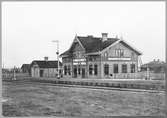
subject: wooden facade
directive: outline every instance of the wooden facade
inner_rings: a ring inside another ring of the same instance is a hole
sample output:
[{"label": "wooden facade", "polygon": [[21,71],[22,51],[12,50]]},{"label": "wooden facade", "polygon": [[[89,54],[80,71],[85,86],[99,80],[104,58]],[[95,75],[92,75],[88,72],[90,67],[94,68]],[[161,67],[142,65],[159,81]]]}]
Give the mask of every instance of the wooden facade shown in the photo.
[{"label": "wooden facade", "polygon": [[138,70],[138,58],[141,54],[140,52],[133,48],[128,44],[124,41],[116,38],[108,38],[105,40],[102,35],[102,37],[101,38],[97,38],[92,36],[82,37],[76,36],[69,50],[68,50],[62,54],[61,54],[63,66],[63,77],[68,78],[90,78],[95,79],[99,78],[100,79],[113,78],[111,79],[118,78],[135,78],[135,74]]},{"label": "wooden facade", "polygon": [[[42,61],[36,60],[32,62],[31,65],[31,76],[34,77],[46,77],[51,78],[58,77],[58,65],[57,66],[58,62],[56,61],[47,61],[49,60],[45,61],[46,60]],[[59,64],[60,65],[59,70],[59,75],[61,75],[62,67],[62,63]]]}]

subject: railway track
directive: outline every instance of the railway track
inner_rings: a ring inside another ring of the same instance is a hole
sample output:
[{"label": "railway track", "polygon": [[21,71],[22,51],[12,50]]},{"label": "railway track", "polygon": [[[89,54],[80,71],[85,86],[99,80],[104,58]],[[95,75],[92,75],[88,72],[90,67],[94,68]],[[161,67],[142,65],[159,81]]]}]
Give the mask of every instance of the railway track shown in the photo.
[{"label": "railway track", "polygon": [[27,84],[36,84],[40,85],[38,84],[42,85],[53,86],[68,87],[80,88],[95,89],[111,90],[120,91],[124,91],[137,92],[141,92],[156,93],[164,93],[165,95],[165,91],[163,90],[151,90],[139,89],[125,88],[109,87],[98,86],[88,85],[80,85],[72,84],[74,85],[68,84],[63,84],[57,83],[47,82],[47,81],[45,82],[41,81],[43,82],[38,81],[24,80],[19,80],[15,81],[5,81],[8,83],[12,83]]}]

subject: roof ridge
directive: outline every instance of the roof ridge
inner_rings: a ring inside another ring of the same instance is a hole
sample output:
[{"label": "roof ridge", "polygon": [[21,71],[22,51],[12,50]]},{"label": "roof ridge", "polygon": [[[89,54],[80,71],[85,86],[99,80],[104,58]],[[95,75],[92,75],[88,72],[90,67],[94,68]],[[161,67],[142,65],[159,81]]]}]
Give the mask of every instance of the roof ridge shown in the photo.
[{"label": "roof ridge", "polygon": [[[107,37],[107,39],[118,39],[120,38],[112,37]],[[79,37],[84,38],[88,38],[89,36],[90,35],[86,36],[76,36]],[[95,37],[97,36],[94,37],[93,34],[91,38],[94,38],[102,39],[102,37]]]},{"label": "roof ridge", "polygon": [[[78,36],[76,37],[88,38],[89,36],[90,35],[86,36]],[[92,38],[103,38],[101,37],[96,37],[92,36]]]}]

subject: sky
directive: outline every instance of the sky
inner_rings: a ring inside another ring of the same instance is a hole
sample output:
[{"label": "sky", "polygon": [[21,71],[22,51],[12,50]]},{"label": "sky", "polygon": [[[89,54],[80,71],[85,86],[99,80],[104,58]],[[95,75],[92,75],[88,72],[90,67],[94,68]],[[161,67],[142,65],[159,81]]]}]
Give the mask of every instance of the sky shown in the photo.
[{"label": "sky", "polygon": [[49,56],[49,60],[53,60],[57,59],[56,53],[57,45],[53,40],[59,40],[59,52],[62,53],[68,49],[72,43],[76,35],[83,36],[92,35],[96,37],[101,37],[102,32],[108,33],[108,37],[121,37],[132,46],[141,51],[143,55],[141,57],[143,64],[153,60],[154,59],[159,59],[165,62],[165,2],[157,2],[153,1],[147,2],[114,2],[110,1],[100,2],[85,2],[78,1],[80,2],[68,2],[66,1],[62,2],[2,2],[2,63],[5,68],[18,67],[25,63],[30,63],[34,60],[43,60],[45,56]]}]

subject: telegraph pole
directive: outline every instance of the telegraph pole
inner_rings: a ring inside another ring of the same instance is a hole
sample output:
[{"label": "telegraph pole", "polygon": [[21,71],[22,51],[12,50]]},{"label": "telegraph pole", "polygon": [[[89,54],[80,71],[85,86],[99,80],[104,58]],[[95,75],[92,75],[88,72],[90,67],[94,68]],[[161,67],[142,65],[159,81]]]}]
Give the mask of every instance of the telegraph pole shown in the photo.
[{"label": "telegraph pole", "polygon": [[57,56],[58,66],[58,80],[60,78],[59,71],[59,40],[53,40],[52,42],[58,43],[57,44],[57,53],[56,51]]},{"label": "telegraph pole", "polygon": [[14,74],[13,77],[14,75],[13,80],[16,80],[16,76],[15,67],[14,65],[13,74]]}]

